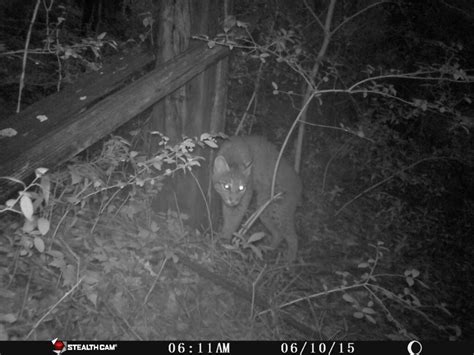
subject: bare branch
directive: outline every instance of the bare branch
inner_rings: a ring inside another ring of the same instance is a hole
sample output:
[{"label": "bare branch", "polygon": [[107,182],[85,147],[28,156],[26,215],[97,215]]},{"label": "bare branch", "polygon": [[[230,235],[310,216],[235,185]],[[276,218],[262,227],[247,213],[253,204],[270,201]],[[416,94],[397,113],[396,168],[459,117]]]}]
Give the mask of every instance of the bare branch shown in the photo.
[{"label": "bare branch", "polygon": [[372,8],[386,3],[395,3],[392,1],[382,1],[378,2],[368,6],[365,8],[359,11],[347,18],[342,22],[332,31],[331,35],[333,35],[348,22],[352,20],[356,17],[367,11]]},{"label": "bare branch", "polygon": [[16,113],[20,113],[21,103],[21,98],[24,85],[25,74],[26,70],[26,65],[28,49],[31,37],[32,30],[38,11],[41,0],[37,0],[32,16],[30,23],[30,24],[26,39],[22,65],[22,71],[20,79],[18,96]]},{"label": "bare branch", "polygon": [[394,173],[388,177],[373,185],[363,191],[349,201],[344,204],[337,212],[336,210],[335,216],[338,216],[340,212],[353,202],[358,199],[362,196],[389,181],[400,174],[410,169],[423,162],[431,161],[444,160],[456,160],[448,157],[429,157],[427,158],[421,159],[398,171]]},{"label": "bare branch", "polygon": [[307,2],[307,0],[303,0],[304,4],[306,7],[310,12],[318,24],[321,28],[323,30],[324,30],[324,26],[317,15],[316,14],[313,10],[309,5]]}]

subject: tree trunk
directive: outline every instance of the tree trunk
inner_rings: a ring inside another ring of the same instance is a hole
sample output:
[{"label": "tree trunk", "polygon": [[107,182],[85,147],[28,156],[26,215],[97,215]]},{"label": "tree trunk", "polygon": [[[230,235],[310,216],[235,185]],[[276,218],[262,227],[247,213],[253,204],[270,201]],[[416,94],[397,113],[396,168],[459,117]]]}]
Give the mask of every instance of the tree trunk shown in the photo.
[{"label": "tree trunk", "polygon": [[[161,132],[170,138],[171,144],[179,141],[183,135],[190,137],[198,136],[202,133],[207,132],[216,133],[223,130],[226,94],[225,85],[228,61],[224,61],[210,67],[154,107],[150,128]],[[162,4],[159,25],[158,43],[160,51],[157,58],[159,62],[167,61],[194,44],[190,39],[193,34],[205,34],[212,36],[217,33],[219,24],[224,18],[223,8],[229,4],[218,0],[202,0],[198,1],[182,0],[164,0]],[[191,174],[175,176],[157,197],[154,206],[161,210],[176,209],[186,213],[190,218],[189,222],[195,227],[209,227],[205,199],[210,197],[209,181],[210,173],[210,154],[209,149],[198,149],[195,154],[204,156],[205,160],[200,169],[194,169],[193,173],[200,185],[196,181]],[[152,147],[155,152],[158,144],[153,143]]]}]

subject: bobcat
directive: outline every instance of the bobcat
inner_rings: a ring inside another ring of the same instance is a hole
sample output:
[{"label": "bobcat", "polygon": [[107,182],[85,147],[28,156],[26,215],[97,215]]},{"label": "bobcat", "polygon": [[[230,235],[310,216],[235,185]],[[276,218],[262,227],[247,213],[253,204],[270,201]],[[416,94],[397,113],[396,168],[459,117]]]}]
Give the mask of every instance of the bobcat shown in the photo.
[{"label": "bobcat", "polygon": [[[255,136],[234,136],[222,144],[215,159],[212,179],[215,190],[219,193],[222,198],[223,218],[222,237],[230,239],[239,226],[248,207],[254,192],[256,193],[257,203],[260,208],[270,197],[272,177],[278,154],[277,148],[263,137]],[[276,248],[284,238],[288,246],[287,260],[292,263],[296,258],[298,246],[297,235],[294,228],[294,215],[296,207],[300,201],[302,188],[300,179],[286,159],[282,158],[278,169],[274,193],[283,192],[282,197],[272,202],[259,217],[272,236],[271,248]]]}]

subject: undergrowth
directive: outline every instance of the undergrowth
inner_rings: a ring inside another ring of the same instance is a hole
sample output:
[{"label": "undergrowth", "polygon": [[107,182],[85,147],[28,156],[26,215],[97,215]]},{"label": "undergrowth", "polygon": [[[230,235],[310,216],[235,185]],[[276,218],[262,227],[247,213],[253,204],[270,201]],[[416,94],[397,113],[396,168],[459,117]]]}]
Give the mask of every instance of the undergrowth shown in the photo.
[{"label": "undergrowth", "polygon": [[[39,169],[30,185],[17,181],[23,189],[2,207],[2,281],[0,332],[2,339],[50,339],[52,334],[62,338],[115,339],[295,339],[312,337],[320,339],[379,339],[383,332],[388,339],[404,339],[438,335],[452,339],[461,335],[459,327],[446,322],[449,314],[445,304],[440,303],[418,268],[391,269],[390,259],[394,251],[383,241],[344,243],[337,262],[327,257],[337,249],[336,239],[349,231],[331,227],[319,234],[319,240],[307,242],[298,263],[289,269],[277,252],[269,252],[259,242],[264,235],[256,225],[253,235],[229,246],[187,227],[186,216],[172,211],[157,213],[151,211],[151,198],[160,194],[164,179],[200,166],[200,158],[193,154],[196,145],[216,147],[215,137],[205,134],[198,139],[187,138],[175,145],[170,145],[167,138],[156,132],[162,150],[150,158],[133,149],[127,140],[116,136],[105,142],[98,155],[86,161],[79,158],[54,172]],[[181,264],[181,254],[212,273],[207,276]],[[247,296],[240,297],[216,282],[221,277],[229,280]],[[306,325],[312,335],[304,334],[288,325],[286,318],[291,317]],[[313,247],[332,244],[331,250],[323,246],[319,253],[328,255],[317,260]],[[301,220],[310,218],[309,214],[302,213]],[[425,334],[422,329],[427,326],[432,328]]]}]

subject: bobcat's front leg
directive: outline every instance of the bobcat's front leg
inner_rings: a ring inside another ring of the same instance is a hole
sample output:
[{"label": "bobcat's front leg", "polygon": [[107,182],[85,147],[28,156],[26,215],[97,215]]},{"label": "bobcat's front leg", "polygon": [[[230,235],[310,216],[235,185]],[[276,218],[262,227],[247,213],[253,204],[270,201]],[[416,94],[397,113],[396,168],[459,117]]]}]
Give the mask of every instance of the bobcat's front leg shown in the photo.
[{"label": "bobcat's front leg", "polygon": [[223,238],[227,240],[231,240],[233,233],[235,233],[239,227],[244,215],[247,210],[252,196],[252,190],[247,190],[237,206],[231,207],[222,202],[223,210],[223,225],[221,234]]}]

